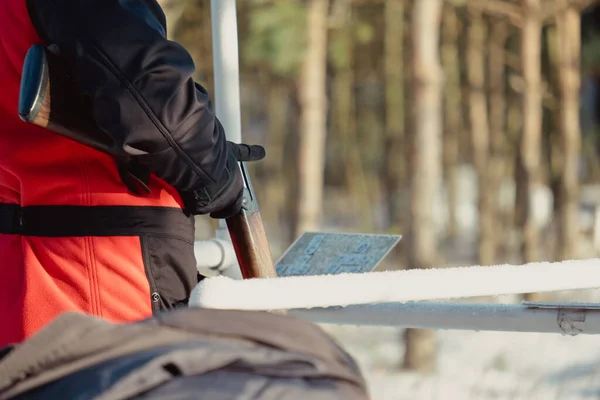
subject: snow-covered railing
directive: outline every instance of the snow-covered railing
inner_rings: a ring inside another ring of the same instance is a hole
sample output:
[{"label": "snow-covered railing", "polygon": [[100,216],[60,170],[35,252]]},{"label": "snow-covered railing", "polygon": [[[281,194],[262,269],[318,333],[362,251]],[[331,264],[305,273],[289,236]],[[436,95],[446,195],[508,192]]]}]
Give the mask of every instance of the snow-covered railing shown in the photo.
[{"label": "snow-covered railing", "polygon": [[552,263],[546,262],[516,266],[510,265],[374,272],[361,274],[298,276],[264,279],[236,280],[221,276],[207,279],[196,287],[190,300],[190,305],[211,308],[257,310],[288,310],[291,314],[317,322],[326,323],[424,328],[537,332],[584,333],[600,333],[600,308],[593,304],[523,304],[519,305],[489,304],[433,303],[429,302],[450,299],[525,293],[600,288],[600,258]]}]

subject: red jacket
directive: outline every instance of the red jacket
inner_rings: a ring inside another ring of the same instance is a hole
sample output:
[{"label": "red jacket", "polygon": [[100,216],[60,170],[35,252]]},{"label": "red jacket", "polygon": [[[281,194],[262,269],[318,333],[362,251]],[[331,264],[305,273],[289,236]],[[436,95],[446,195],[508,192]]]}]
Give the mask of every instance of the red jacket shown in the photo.
[{"label": "red jacket", "polygon": [[[79,310],[117,321],[128,321],[150,316],[152,312],[174,308],[186,303],[190,291],[199,280],[193,251],[194,231],[193,218],[182,211],[181,193],[199,190],[226,181],[226,143],[223,129],[211,112],[206,92],[191,80],[194,67],[188,53],[179,45],[166,41],[164,15],[155,1],[79,0],[0,0],[0,170],[0,315],[2,319],[0,345],[20,341],[34,333],[64,310]],[[98,123],[105,129],[123,135],[125,144],[143,150],[142,161],[152,169],[150,197],[132,195],[123,184],[112,158],[46,130],[20,121],[17,110],[21,71],[26,51],[35,43],[57,43],[66,56],[75,61],[82,92],[91,97]],[[66,26],[81,29],[76,33],[66,33]],[[116,36],[125,38],[117,46]],[[101,31],[109,20],[113,24]]]}]

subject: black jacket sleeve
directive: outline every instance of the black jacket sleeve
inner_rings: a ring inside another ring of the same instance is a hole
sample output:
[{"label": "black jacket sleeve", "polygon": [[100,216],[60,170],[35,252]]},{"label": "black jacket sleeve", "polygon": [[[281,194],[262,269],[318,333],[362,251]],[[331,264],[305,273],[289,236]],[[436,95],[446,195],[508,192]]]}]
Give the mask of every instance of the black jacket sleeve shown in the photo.
[{"label": "black jacket sleeve", "polygon": [[[77,89],[91,103],[96,121],[101,128],[112,135],[124,149],[181,192],[202,192],[206,196],[205,203],[223,192],[230,181],[239,179],[239,172],[228,155],[227,144],[223,128],[211,110],[211,104],[207,92],[191,78],[195,68],[191,55],[180,45],[166,38],[166,17],[156,0],[27,0],[30,16],[38,32],[47,45],[55,44],[72,66]],[[234,192],[241,190],[241,181],[234,184]],[[214,188],[206,193],[206,187]]]}]

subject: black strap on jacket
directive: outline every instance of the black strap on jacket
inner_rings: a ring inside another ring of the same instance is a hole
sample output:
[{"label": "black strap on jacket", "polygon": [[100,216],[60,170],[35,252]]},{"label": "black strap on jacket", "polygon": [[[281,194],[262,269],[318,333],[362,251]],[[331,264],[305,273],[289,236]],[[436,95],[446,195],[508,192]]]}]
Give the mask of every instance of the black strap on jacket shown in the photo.
[{"label": "black strap on jacket", "polygon": [[193,216],[188,216],[181,209],[172,207],[142,206],[72,206],[56,205],[28,206],[22,207],[15,204],[0,203],[0,234],[14,234],[26,236],[55,237],[108,236],[134,236],[151,235],[176,238],[192,243],[194,239],[194,221]]}]

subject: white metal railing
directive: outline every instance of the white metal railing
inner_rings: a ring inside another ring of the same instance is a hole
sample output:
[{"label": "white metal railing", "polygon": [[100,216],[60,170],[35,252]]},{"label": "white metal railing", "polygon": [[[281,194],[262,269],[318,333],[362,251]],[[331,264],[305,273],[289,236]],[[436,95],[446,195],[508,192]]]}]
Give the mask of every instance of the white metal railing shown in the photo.
[{"label": "white metal railing", "polygon": [[450,329],[457,330],[558,333],[567,335],[588,334],[600,334],[600,310],[595,304],[574,304],[538,305],[534,303],[517,305],[505,304],[478,304],[413,302],[409,303],[369,304],[335,308],[291,310],[292,315],[318,323],[397,327],[402,328],[419,328],[443,330]]},{"label": "white metal railing", "polygon": [[235,279],[242,279],[234,248],[230,240],[218,238],[214,238],[206,240],[194,242],[194,249],[198,271],[203,275],[209,277],[220,275]]}]

